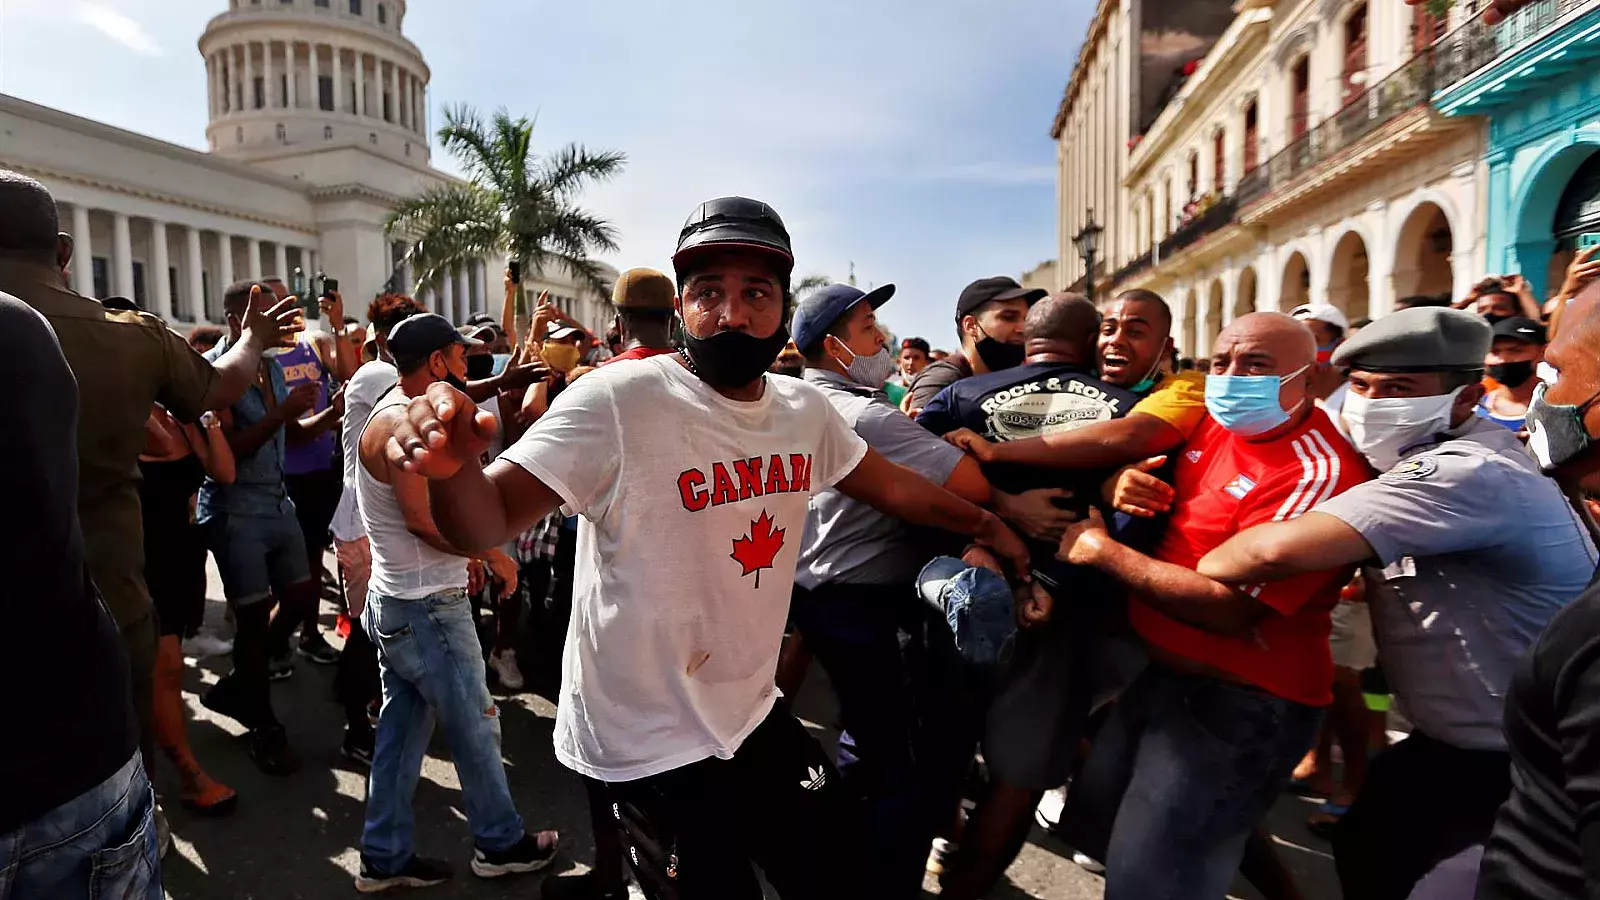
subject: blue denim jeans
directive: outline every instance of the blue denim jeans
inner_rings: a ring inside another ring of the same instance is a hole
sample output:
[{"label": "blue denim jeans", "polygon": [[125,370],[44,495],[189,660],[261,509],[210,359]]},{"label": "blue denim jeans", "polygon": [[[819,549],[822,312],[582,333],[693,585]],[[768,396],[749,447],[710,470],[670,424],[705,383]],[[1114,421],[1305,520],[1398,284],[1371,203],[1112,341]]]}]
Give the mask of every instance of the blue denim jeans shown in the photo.
[{"label": "blue denim jeans", "polygon": [[1093,744],[1089,760],[1071,787],[1064,823],[1073,846],[1107,864],[1106,900],[1222,900],[1237,869],[1246,841],[1314,740],[1322,711],[1253,688],[1202,676],[1183,674],[1153,663],[1122,696]]},{"label": "blue denim jeans", "polygon": [[161,900],[163,894],[154,820],[154,793],[147,779],[140,754],[136,752],[123,767],[105,781],[20,828],[0,836],[0,898],[7,900],[57,900],[61,898],[115,898],[119,900]]},{"label": "blue denim jeans", "polygon": [[362,852],[369,863],[383,873],[397,872],[412,857],[415,821],[411,803],[436,717],[442,724],[461,785],[466,815],[478,847],[491,851],[507,850],[521,839],[525,829],[508,790],[501,754],[499,711],[487,688],[484,659],[465,590],[452,590],[415,600],[396,599],[369,591],[361,625],[377,649],[383,698],[369,783]]}]

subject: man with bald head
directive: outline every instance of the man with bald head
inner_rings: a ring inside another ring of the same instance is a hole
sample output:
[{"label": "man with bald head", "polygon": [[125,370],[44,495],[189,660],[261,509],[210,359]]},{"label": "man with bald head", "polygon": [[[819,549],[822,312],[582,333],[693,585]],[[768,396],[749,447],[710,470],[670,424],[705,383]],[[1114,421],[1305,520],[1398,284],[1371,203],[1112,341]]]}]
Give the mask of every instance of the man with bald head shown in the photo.
[{"label": "man with bald head", "polygon": [[[1119,592],[1100,574],[1061,562],[1044,562],[1035,569],[1035,590],[1047,592],[1054,608],[1050,622],[1017,634],[1010,654],[1000,664],[985,730],[984,751],[991,777],[990,789],[963,835],[961,853],[942,884],[943,895],[961,900],[984,896],[1019,850],[1032,824],[1032,814],[1044,792],[1068,781],[1094,697],[1114,692],[1125,680],[1104,653],[1111,647],[1105,639],[1124,614]],[[1022,365],[958,381],[931,400],[916,421],[938,435],[967,428],[997,444],[1062,436],[1121,420],[1140,400],[1136,393],[1093,375],[1102,318],[1092,303],[1080,295],[1062,292],[1036,302],[1024,320],[1025,361]],[[1015,492],[1053,487],[1081,515],[1103,478],[1117,465],[1140,458],[1137,450],[1125,450],[1126,455],[1076,472],[987,461],[981,469],[998,491]],[[1051,560],[1058,537],[1025,528],[1035,540],[1032,546],[1038,560]]]},{"label": "man with bald head", "polygon": [[1372,324],[1340,348],[1331,361],[1350,370],[1350,391],[1341,413],[1352,441],[1382,475],[1342,496],[1318,501],[1304,517],[1246,529],[1201,560],[1200,571],[1228,581],[1275,582],[1331,565],[1364,564],[1373,624],[1392,691],[1414,727],[1410,736],[1372,759],[1366,780],[1333,835],[1333,852],[1346,898],[1402,900],[1434,866],[1483,842],[1511,788],[1510,761],[1502,728],[1504,699],[1519,661],[1550,618],[1582,590],[1594,569],[1595,551],[1585,528],[1554,483],[1543,476],[1513,433],[1473,413],[1484,392],[1479,379],[1493,332],[1481,318],[1466,311],[1432,307],[1399,311]]},{"label": "man with bald head", "polygon": [[[1197,428],[1175,466],[1171,488],[1134,467],[1124,471],[1114,487],[1119,507],[1171,513],[1166,532],[1149,556],[1112,539],[1098,511],[1067,530],[1058,558],[1102,571],[1130,591],[1129,619],[1149,648],[1152,663],[1120,698],[1072,789],[1063,823],[1074,846],[1107,864],[1107,894],[1125,898],[1166,897],[1179,885],[1184,896],[1222,898],[1239,864],[1247,838],[1314,738],[1322,710],[1331,700],[1330,612],[1351,572],[1348,564],[1265,585],[1216,580],[1196,571],[1200,559],[1242,527],[1297,517],[1318,500],[1341,493],[1367,479],[1365,463],[1316,404],[1310,388],[1316,343],[1305,325],[1279,313],[1254,313],[1224,328],[1215,345],[1204,395],[1209,418]],[[1131,495],[1148,500],[1142,508],[1127,502]]]}]

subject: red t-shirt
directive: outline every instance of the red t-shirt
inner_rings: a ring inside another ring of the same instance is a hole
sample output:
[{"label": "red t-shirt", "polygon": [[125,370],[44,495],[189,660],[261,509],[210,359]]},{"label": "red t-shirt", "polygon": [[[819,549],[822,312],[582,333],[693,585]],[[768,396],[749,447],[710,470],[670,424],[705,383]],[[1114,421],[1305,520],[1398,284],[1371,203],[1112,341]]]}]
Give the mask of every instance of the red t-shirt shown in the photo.
[{"label": "red t-shirt", "polygon": [[624,360],[641,360],[658,355],[676,352],[670,348],[649,348],[641,346],[625,351],[601,363],[601,366]]},{"label": "red t-shirt", "polygon": [[[1166,532],[1154,555],[1160,560],[1192,569],[1206,553],[1243,529],[1261,523],[1294,518],[1369,478],[1368,463],[1337,431],[1321,408],[1315,408],[1307,421],[1289,433],[1267,442],[1252,442],[1232,434],[1207,417],[1185,446],[1176,464],[1174,506]],[[1276,612],[1258,622],[1254,635],[1243,638],[1222,637],[1175,621],[1135,598],[1129,603],[1132,624],[1147,642],[1170,653],[1228,672],[1277,696],[1315,707],[1330,704],[1333,667],[1329,646],[1330,612],[1351,572],[1345,567],[1303,574],[1278,582],[1244,588]]]}]

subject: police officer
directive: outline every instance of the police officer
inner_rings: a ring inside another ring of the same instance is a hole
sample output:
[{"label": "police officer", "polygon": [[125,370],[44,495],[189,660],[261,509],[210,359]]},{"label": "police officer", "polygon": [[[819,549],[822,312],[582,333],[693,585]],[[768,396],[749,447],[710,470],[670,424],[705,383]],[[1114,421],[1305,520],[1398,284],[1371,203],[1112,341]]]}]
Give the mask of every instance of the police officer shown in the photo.
[{"label": "police officer", "polygon": [[[938,551],[904,524],[834,489],[812,497],[796,573],[791,618],[838,693],[844,727],[839,746],[839,769],[852,793],[864,799],[870,846],[867,897],[904,898],[920,897],[923,866],[936,829],[953,815],[976,738],[975,726],[963,721],[959,666],[948,630],[911,588],[921,567]],[[847,284],[833,284],[809,294],[795,312],[792,334],[805,362],[803,378],[819,389],[870,448],[972,502],[989,503],[991,490],[974,460],[914,423],[891,402],[881,388],[896,370],[874,312],[895,294],[892,284],[865,293]]]},{"label": "police officer", "polygon": [[1201,573],[1237,585],[1281,580],[1308,571],[1362,561],[1384,670],[1414,731],[1372,760],[1367,780],[1333,835],[1335,859],[1345,898],[1402,900],[1434,866],[1485,841],[1512,784],[1501,714],[1514,667],[1548,620],[1583,589],[1596,563],[1595,548],[1581,520],[1512,432],[1473,415],[1492,329],[1476,315],[1448,308],[1412,308],[1382,318],[1339,347],[1331,362],[1350,369],[1350,390],[1341,413],[1348,435],[1381,475],[1289,521],[1268,523],[1240,533],[1200,561]]}]

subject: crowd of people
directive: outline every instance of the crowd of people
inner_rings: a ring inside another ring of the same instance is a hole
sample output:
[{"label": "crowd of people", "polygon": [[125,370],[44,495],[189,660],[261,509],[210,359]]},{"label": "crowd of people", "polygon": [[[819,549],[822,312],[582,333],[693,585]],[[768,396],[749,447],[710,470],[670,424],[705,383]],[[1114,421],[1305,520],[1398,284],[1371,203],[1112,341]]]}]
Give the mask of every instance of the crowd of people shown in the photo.
[{"label": "crowd of people", "polygon": [[[1222,898],[1238,876],[1272,899],[1301,896],[1261,820],[1285,789],[1324,800],[1306,825],[1331,841],[1341,892],[1351,900],[1578,897],[1600,892],[1594,801],[1600,684],[1600,593],[1586,589],[1598,562],[1588,493],[1599,491],[1600,263],[1579,252],[1558,295],[1540,304],[1516,275],[1485,279],[1467,298],[1407,298],[1380,320],[1353,322],[1323,303],[1239,316],[1220,331],[1208,360],[1179,359],[1164,298],[1136,289],[1101,303],[980,277],[955,296],[955,352],[910,337],[892,347],[877,317],[896,289],[833,284],[793,298],[791,237],[774,209],[734,196],[698,206],[676,238],[671,274],[632,268],[614,286],[615,324],[597,336],[506,274],[504,305],[456,324],[403,294],[380,293],[357,319],[336,290],[305,299],[275,276],[225,287],[226,328],[179,334],[126,298],[87,299],[68,289],[72,243],[44,186],[0,171],[0,340],[16,391],[4,467],[8,498],[31,515],[6,545],[18,583],[0,609],[5,717],[19,736],[0,749],[0,898],[160,897],[165,823],[147,771],[162,753],[178,771],[179,803],[203,817],[233,814],[240,796],[206,772],[185,737],[184,660],[229,654],[232,668],[199,701],[246,731],[245,752],[264,774],[289,778],[303,765],[272,697],[301,662],[333,667],[350,763],[369,768],[357,890],[428,887],[453,877],[450,863],[421,855],[412,800],[436,724],[449,746],[480,879],[535,872],[558,857],[560,835],[526,823],[506,780],[496,693],[538,689],[555,700],[554,753],[587,793],[596,855],[585,873],[544,880],[545,898],[684,898],[759,898],[763,879],[781,898],[918,897],[927,871],[957,900],[987,896],[1038,824],[1058,834],[1116,898]],[[791,708],[813,665],[826,671],[842,727],[828,754]],[[231,641],[204,630],[208,553],[222,581]]]}]

